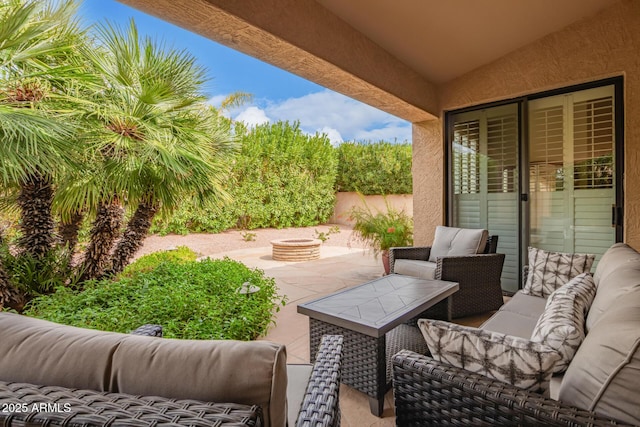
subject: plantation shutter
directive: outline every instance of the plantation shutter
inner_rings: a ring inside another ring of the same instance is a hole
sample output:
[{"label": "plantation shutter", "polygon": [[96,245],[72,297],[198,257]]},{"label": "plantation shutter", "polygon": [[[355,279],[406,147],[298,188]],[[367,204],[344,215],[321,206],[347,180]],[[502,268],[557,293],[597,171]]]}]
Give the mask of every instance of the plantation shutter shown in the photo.
[{"label": "plantation shutter", "polygon": [[519,250],[518,241],[519,235],[518,168],[518,146],[519,132],[517,111],[505,113],[487,117],[487,222],[486,227],[490,233],[499,236],[499,252],[504,253],[505,257],[502,276],[502,283],[504,288],[515,291],[517,288],[519,272]]},{"label": "plantation shutter", "polygon": [[614,144],[615,138],[613,85],[533,101],[529,102],[530,152],[530,245],[548,250],[596,254],[598,258],[615,240],[615,233],[611,226],[611,206],[615,203]]},{"label": "plantation shutter", "polygon": [[498,251],[506,255],[502,278],[502,287],[514,292],[518,287],[519,233],[518,170],[518,149],[519,131],[517,105],[513,104],[477,111],[455,115],[453,126],[452,167],[452,190],[453,194],[452,215],[452,225],[463,228],[485,228],[493,235],[498,235]]}]

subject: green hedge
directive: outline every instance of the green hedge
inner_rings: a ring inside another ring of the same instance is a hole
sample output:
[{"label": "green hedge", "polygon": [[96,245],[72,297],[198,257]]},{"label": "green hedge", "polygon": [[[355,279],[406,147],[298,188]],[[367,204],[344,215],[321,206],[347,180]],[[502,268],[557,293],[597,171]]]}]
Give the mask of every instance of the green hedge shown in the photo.
[{"label": "green hedge", "polygon": [[365,195],[406,194],[412,194],[412,149],[410,143],[394,144],[382,141],[375,143],[367,143],[349,142],[341,144],[336,150],[338,154],[338,170],[336,180],[336,191],[357,191]]},{"label": "green hedge", "polygon": [[411,172],[412,152],[410,143],[392,144],[387,142],[367,143],[346,142],[334,149],[325,135],[307,135],[300,130],[298,123],[279,122],[274,124],[265,124],[248,130],[242,123],[235,123],[235,132],[243,147],[237,156],[227,183],[227,189],[233,201],[226,206],[184,204],[169,217],[157,218],[150,232],[162,234],[172,233],[207,232],[217,233],[232,228],[252,229],[270,227],[278,228],[315,225],[326,222],[333,213],[336,191],[358,191],[365,195],[376,194],[412,194],[412,176]]},{"label": "green hedge", "polygon": [[235,160],[227,189],[233,199],[232,203],[225,206],[202,206],[184,205],[169,218],[157,220],[151,231],[159,233],[217,232],[236,227],[250,229],[269,227],[311,226],[326,222],[333,213],[335,198],[334,187],[337,163],[336,153],[325,135],[309,135],[302,132],[298,123],[279,122],[274,124],[267,124],[248,129],[236,123],[236,134],[241,141],[242,147]]}]

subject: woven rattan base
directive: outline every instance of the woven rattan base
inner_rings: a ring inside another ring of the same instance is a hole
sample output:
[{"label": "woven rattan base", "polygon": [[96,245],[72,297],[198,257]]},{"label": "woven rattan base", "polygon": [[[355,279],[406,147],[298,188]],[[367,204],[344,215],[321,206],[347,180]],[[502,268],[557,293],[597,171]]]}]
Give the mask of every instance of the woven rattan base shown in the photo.
[{"label": "woven rattan base", "polygon": [[76,390],[60,387],[42,386],[20,383],[0,382],[0,426],[88,426],[132,427],[155,426],[161,427],[184,426],[263,426],[261,408],[256,406],[233,404],[220,404],[190,400],[180,400],[157,397],[144,397],[113,393],[103,393],[87,390]]},{"label": "woven rattan base", "polygon": [[310,318],[310,349],[317,349],[323,335],[343,335],[342,379],[342,383],[346,384],[366,394],[370,397],[371,412],[375,415],[380,416],[383,410],[385,392],[390,388],[390,383],[386,379],[386,340],[384,335],[379,339],[315,319]]}]

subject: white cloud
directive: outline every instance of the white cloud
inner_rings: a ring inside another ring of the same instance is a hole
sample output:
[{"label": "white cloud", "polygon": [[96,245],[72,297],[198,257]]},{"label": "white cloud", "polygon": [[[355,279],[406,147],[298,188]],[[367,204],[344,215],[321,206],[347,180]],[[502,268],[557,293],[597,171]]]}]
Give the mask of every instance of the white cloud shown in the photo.
[{"label": "white cloud", "polygon": [[244,110],[235,117],[235,120],[244,122],[250,127],[270,122],[270,120],[267,116],[264,110],[254,106],[250,106]]},{"label": "white cloud", "polygon": [[[301,129],[308,134],[320,133],[326,133],[334,145],[346,141],[375,141],[383,140],[391,142],[402,142],[411,140],[411,128],[410,123],[372,107],[332,91],[324,90],[295,98],[290,98],[283,101],[255,100],[252,106],[235,109],[230,113],[237,120],[241,120],[251,126],[279,120],[292,122],[299,121]],[[223,100],[224,96],[213,96],[210,100]]]},{"label": "white cloud", "polygon": [[220,108],[220,107],[222,103],[228,96],[229,95],[222,94],[220,95],[215,95],[208,99],[207,103],[215,107],[216,108]]},{"label": "white cloud", "polygon": [[326,134],[330,141],[333,146],[340,145],[343,141],[343,139],[339,131],[335,129],[326,126],[324,127],[317,132],[321,134]]},{"label": "white cloud", "polygon": [[410,126],[389,125],[389,126],[360,131],[356,133],[353,139],[360,141],[368,141],[375,142],[383,140],[384,141],[402,143],[406,141],[411,143],[412,137],[412,131]]}]

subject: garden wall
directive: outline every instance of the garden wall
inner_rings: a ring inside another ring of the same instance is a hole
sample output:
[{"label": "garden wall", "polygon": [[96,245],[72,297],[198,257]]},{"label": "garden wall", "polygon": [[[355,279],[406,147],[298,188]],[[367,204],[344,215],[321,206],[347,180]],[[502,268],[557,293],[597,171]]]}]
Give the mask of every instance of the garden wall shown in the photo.
[{"label": "garden wall", "polygon": [[413,197],[411,194],[399,195],[386,195],[388,196],[372,195],[362,196],[356,192],[338,192],[336,195],[336,201],[333,216],[330,218],[329,223],[348,225],[353,225],[353,221],[349,221],[349,212],[355,206],[360,207],[364,207],[363,199],[372,211],[386,211],[386,203],[398,210],[404,210],[409,216],[413,216]]}]

